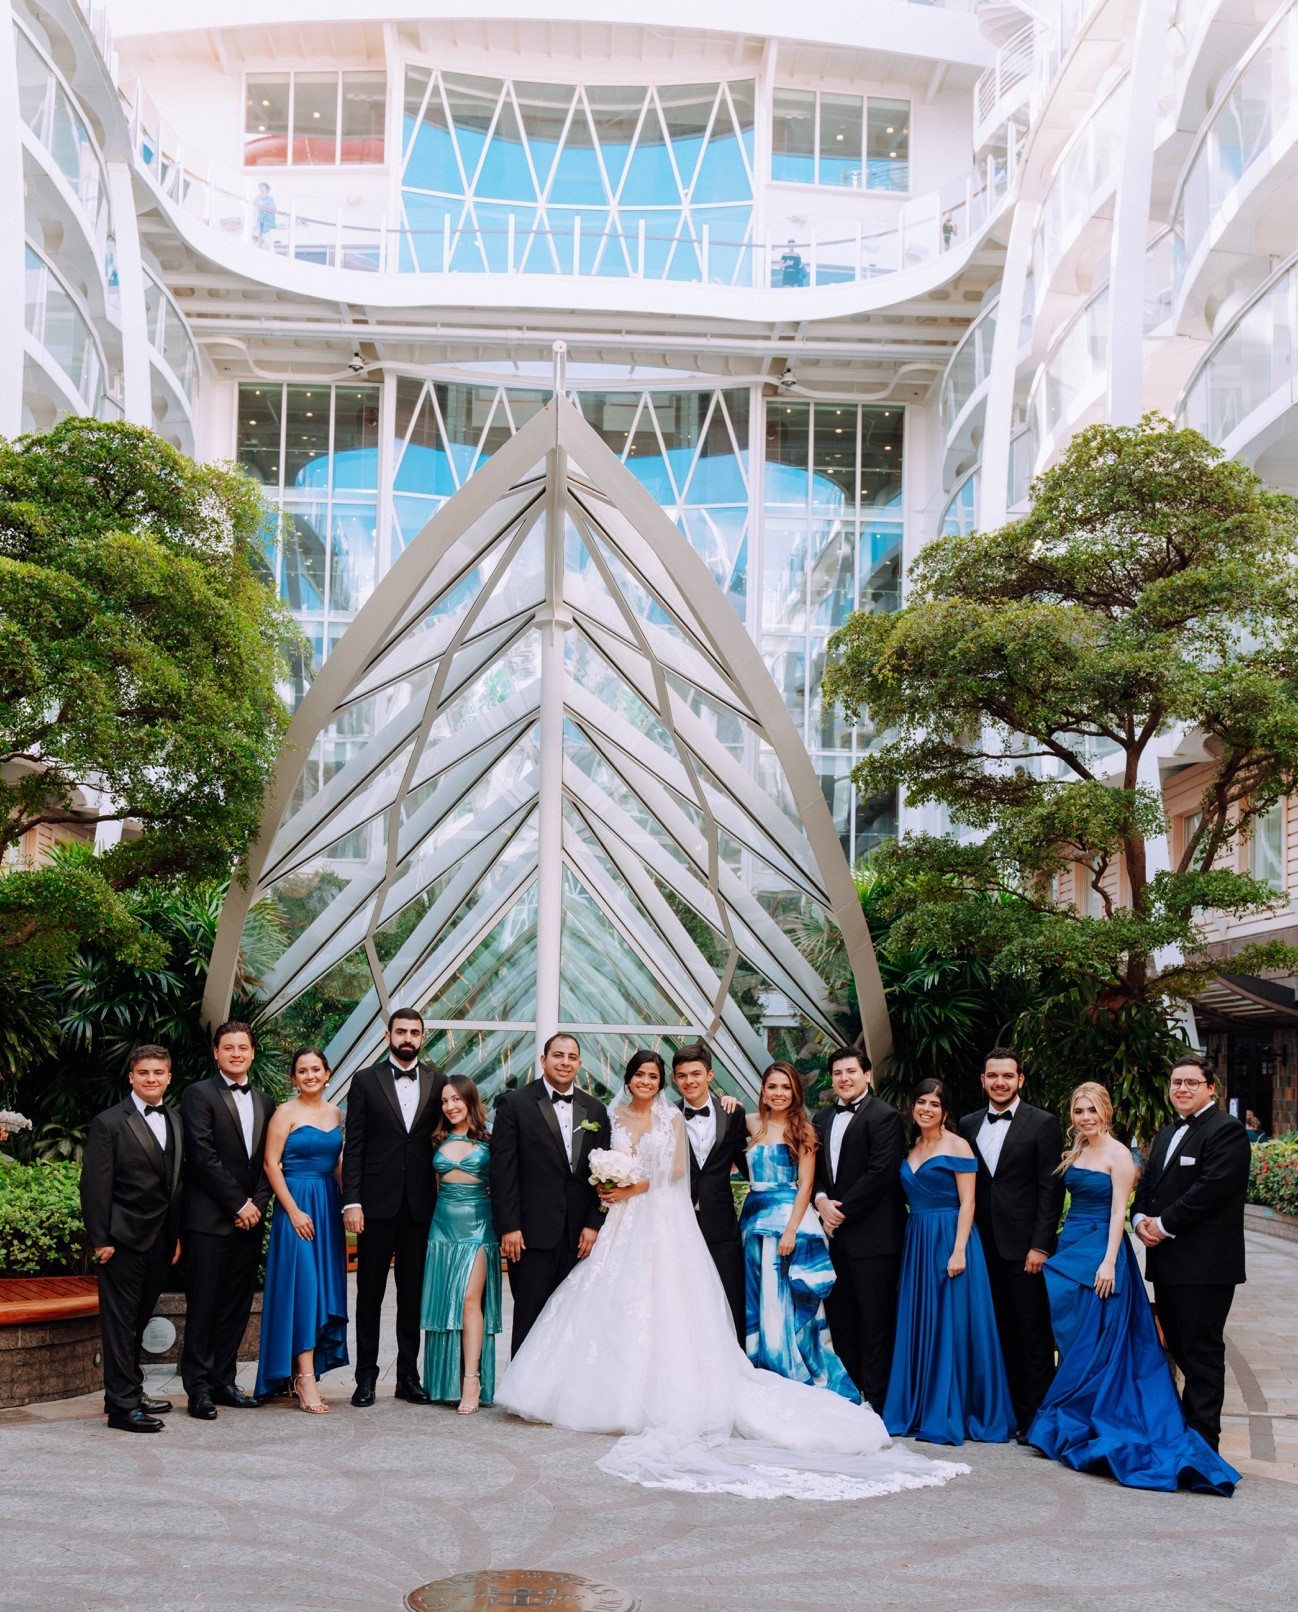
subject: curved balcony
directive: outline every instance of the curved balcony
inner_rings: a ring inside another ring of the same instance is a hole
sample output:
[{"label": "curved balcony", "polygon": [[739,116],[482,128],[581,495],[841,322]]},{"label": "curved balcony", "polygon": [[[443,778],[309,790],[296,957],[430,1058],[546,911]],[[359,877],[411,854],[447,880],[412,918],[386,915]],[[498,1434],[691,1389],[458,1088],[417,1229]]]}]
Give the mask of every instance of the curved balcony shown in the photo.
[{"label": "curved balcony", "polygon": [[29,355],[54,384],[58,395],[52,402],[55,417],[69,413],[97,415],[104,411],[106,365],[102,345],[86,308],[47,259],[28,243],[25,248],[25,282],[24,321]]},{"label": "curved balcony", "polygon": [[21,23],[15,22],[19,117],[71,198],[87,238],[101,266],[110,229],[107,177],[103,157],[65,79]]},{"label": "curved balcony", "polygon": [[1233,456],[1275,424],[1295,403],[1295,363],[1298,358],[1298,258],[1295,254],[1271,277],[1211,346],[1190,379],[1177,410],[1177,420],[1194,428]]},{"label": "curved balcony", "polygon": [[[1173,286],[1179,301],[1234,218],[1249,204],[1250,216],[1260,216],[1266,195],[1276,185],[1293,179],[1298,152],[1298,2],[1289,0],[1244,56],[1223,88],[1195,144],[1178,186],[1172,214],[1174,235]],[[1271,250],[1271,241],[1249,240],[1248,251]]]},{"label": "curved balcony", "polygon": [[1071,434],[1078,420],[1103,387],[1107,378],[1109,289],[1107,285],[1091,297],[1058,338],[1037,375],[1028,399],[1028,415],[1032,422],[1038,455],[1051,453],[1061,437]]},{"label": "curved balcony", "polygon": [[998,301],[997,297],[980,312],[954,351],[941,380],[939,398],[940,413],[945,441],[949,450],[958,426],[971,402],[984,386],[989,376],[996,328]]}]

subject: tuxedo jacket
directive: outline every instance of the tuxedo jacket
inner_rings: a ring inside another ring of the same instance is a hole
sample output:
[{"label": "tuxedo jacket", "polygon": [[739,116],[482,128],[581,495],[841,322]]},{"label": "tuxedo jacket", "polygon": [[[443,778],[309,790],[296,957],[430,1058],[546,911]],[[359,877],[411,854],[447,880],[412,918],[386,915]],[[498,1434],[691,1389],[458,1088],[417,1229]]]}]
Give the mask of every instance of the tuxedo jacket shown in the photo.
[{"label": "tuxedo jacket", "polygon": [[1055,1116],[1020,1100],[1004,1139],[994,1175],[989,1171],[977,1146],[977,1135],[988,1110],[985,1106],[961,1119],[959,1133],[971,1144],[977,1161],[975,1223],[984,1246],[1012,1264],[1023,1262],[1033,1247],[1049,1255],[1055,1251],[1065,1188],[1058,1170],[1063,1150],[1063,1136]]},{"label": "tuxedo jacket", "polygon": [[[731,1184],[732,1167],[737,1167],[742,1175],[748,1177],[747,1150],[748,1135],[744,1111],[740,1108],[728,1114],[713,1095],[708,1099],[715,1112],[714,1143],[701,1167],[687,1136],[691,1195],[699,1226],[705,1240],[710,1243],[738,1240],[739,1230]],[[676,1104],[683,1113],[684,1104]]]},{"label": "tuxedo jacket", "polygon": [[91,1245],[120,1247],[146,1253],[163,1237],[174,1244],[179,1231],[184,1133],[180,1116],[172,1109],[166,1109],[167,1146],[163,1151],[132,1097],[95,1116],[89,1128],[83,1154],[80,1190],[83,1219]]},{"label": "tuxedo jacket", "polygon": [[[564,1149],[561,1128],[544,1081],[538,1079],[524,1087],[504,1094],[497,1104],[491,1140],[490,1181],[494,1224],[498,1237],[521,1229],[527,1249],[557,1248],[566,1240],[575,1241],[582,1227],[598,1228],[602,1222],[600,1201],[589,1181],[588,1155],[592,1149],[610,1147],[610,1125],[605,1105],[575,1085],[571,1156]],[[595,1131],[582,1130],[583,1122],[595,1125]]]},{"label": "tuxedo jacket", "polygon": [[184,1184],[181,1222],[183,1230],[226,1236],[234,1230],[234,1217],[250,1198],[264,1217],[272,1192],[263,1170],[266,1128],[276,1105],[266,1093],[250,1085],[253,1119],[251,1156],[245,1147],[238,1102],[220,1074],[190,1085],[181,1096],[180,1112],[184,1133]]},{"label": "tuxedo jacket", "polygon": [[345,1141],[342,1165],[343,1205],[359,1204],[365,1215],[385,1220],[397,1216],[404,1202],[414,1220],[431,1220],[435,1205],[436,1187],[431,1138],[442,1118],[441,1099],[447,1078],[435,1063],[420,1063],[417,1070],[418,1094],[414,1117],[409,1132],[405,1128],[392,1067],[387,1057],[355,1073],[348,1090],[345,1117]]},{"label": "tuxedo jacket", "polygon": [[1245,1127],[1231,1114],[1214,1107],[1191,1121],[1181,1146],[1169,1160],[1169,1149],[1180,1120],[1166,1126],[1156,1137],[1134,1198],[1133,1213],[1160,1219],[1170,1238],[1146,1251],[1146,1270],[1150,1281],[1170,1285],[1233,1285],[1245,1282],[1244,1209],[1252,1156]]},{"label": "tuxedo jacket", "polygon": [[905,1223],[905,1203],[899,1175],[906,1150],[904,1128],[900,1115],[873,1092],[869,1091],[849,1123],[842,1141],[837,1172],[832,1169],[829,1141],[834,1108],[818,1110],[813,1121],[820,1144],[816,1154],[813,1199],[823,1192],[840,1203],[845,1219],[830,1240],[831,1255],[840,1251],[853,1258],[894,1257],[900,1253]]}]

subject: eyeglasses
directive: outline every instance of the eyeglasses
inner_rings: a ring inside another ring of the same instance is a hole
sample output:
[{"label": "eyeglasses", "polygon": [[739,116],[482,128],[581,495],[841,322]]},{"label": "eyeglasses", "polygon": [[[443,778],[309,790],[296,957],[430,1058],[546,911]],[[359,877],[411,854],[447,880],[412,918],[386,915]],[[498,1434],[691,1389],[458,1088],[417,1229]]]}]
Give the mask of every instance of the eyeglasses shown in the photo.
[{"label": "eyeglasses", "polygon": [[1207,1081],[1198,1078],[1182,1079],[1172,1078],[1170,1082],[1170,1088],[1174,1090],[1179,1089],[1192,1090],[1200,1086],[1207,1086]]}]

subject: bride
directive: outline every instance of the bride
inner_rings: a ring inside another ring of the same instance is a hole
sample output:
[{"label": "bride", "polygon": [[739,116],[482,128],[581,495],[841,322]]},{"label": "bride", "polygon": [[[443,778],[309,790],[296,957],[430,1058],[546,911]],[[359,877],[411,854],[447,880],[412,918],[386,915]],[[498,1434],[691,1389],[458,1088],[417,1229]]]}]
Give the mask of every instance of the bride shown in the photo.
[{"label": "bride", "polygon": [[848,1499],[941,1484],[969,1468],[890,1447],[885,1425],[869,1407],[756,1368],[738,1345],[725,1293],[695,1219],[689,1191],[683,1116],[666,1100],[664,1066],[655,1053],[637,1052],[628,1064],[624,1089],[610,1106],[613,1147],[636,1156],[644,1180],[602,1193],[609,1214],[592,1252],[556,1291],[512,1361],[496,1394],[497,1403],[524,1418],[575,1430],[625,1435],[597,1465],[612,1475],[653,1487],[760,1497]]}]

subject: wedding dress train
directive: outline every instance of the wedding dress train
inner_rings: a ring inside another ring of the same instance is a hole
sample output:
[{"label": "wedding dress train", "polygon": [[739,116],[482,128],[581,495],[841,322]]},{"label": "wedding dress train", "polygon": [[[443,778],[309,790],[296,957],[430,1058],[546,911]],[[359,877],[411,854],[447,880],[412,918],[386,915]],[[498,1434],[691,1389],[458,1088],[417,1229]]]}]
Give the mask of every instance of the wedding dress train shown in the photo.
[{"label": "wedding dress train", "polygon": [[620,1096],[611,1107],[613,1147],[637,1154],[651,1189],[610,1208],[593,1251],[555,1292],[504,1375],[496,1402],[521,1417],[574,1430],[625,1435],[597,1465],[606,1473],[650,1487],[766,1498],[851,1499],[943,1484],[969,1468],[891,1447],[884,1424],[869,1407],[754,1367],[736,1341],[732,1315],[689,1199],[684,1119],[660,1094],[638,1151],[621,1118],[630,1100]]}]

